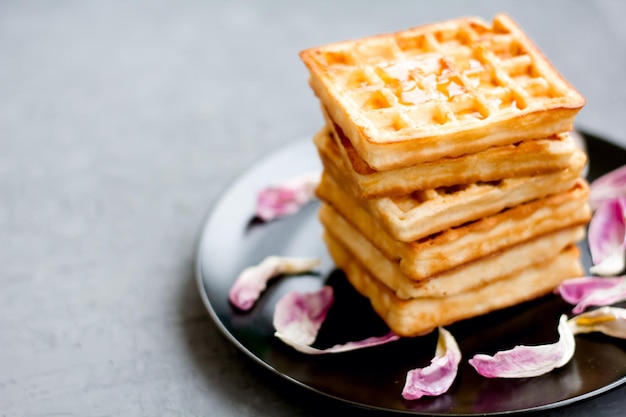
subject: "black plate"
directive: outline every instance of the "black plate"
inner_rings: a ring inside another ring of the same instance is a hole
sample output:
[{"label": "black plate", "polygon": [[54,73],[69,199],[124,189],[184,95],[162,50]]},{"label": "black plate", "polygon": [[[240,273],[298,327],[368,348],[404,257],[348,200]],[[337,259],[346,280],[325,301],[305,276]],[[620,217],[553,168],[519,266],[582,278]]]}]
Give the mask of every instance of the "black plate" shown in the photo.
[{"label": "black plate", "polygon": [[[604,392],[626,382],[626,342],[594,334],[577,336],[576,356],[565,367],[536,378],[506,380],[481,378],[466,362],[476,352],[492,353],[519,344],[551,343],[557,339],[556,324],[561,313],[571,312],[571,307],[552,295],[532,302],[455,324],[448,328],[456,338],[464,357],[455,383],[447,393],[438,397],[406,402],[400,395],[408,369],[426,366],[433,356],[436,339],[435,334],[403,340],[378,347],[332,355],[310,356],[298,353],[273,336],[272,318],[274,305],[282,295],[291,290],[311,291],[325,284],[334,286],[336,300],[320,332],[316,345],[322,347],[386,333],[387,329],[365,300],[348,285],[342,272],[334,268],[321,239],[321,229],[316,216],[318,202],[311,203],[296,215],[267,223],[256,222],[252,218],[257,191],[262,187],[304,172],[320,169],[317,154],[310,140],[290,144],[267,157],[238,177],[216,202],[202,230],[197,258],[197,281],[201,295],[212,317],[229,340],[258,363],[293,382],[321,394],[366,408],[404,413],[454,416],[500,414],[540,410],[563,406]],[[321,257],[324,265],[317,273],[281,278],[272,282],[255,307],[248,313],[236,312],[227,301],[227,293],[238,273],[246,267],[258,263],[267,255]],[[585,134],[590,161],[588,175],[590,180],[626,162],[626,151],[589,134]],[[588,250],[583,242],[584,263],[589,264]]]}]

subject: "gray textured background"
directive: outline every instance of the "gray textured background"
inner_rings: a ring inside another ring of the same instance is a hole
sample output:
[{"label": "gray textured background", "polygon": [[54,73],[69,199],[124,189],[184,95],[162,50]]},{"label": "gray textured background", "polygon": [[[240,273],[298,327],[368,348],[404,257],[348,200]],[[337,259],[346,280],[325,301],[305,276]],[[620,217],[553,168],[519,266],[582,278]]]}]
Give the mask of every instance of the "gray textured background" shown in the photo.
[{"label": "gray textured background", "polygon": [[[320,1],[310,2],[265,1],[42,1],[0,1],[0,416],[314,416],[329,408],[346,415],[363,413],[300,391],[244,360],[212,324],[192,282],[196,239],[211,203],[237,173],[270,151],[293,140],[309,137],[321,126],[318,105],[308,87],[306,72],[297,55],[298,50],[323,43],[409,27],[416,24],[469,14],[487,17],[504,10],[518,21],[568,79],[587,97],[587,105],[577,120],[579,125],[626,147],[626,24],[626,1]],[[549,415],[621,415],[626,406],[624,387],[600,397]]]}]

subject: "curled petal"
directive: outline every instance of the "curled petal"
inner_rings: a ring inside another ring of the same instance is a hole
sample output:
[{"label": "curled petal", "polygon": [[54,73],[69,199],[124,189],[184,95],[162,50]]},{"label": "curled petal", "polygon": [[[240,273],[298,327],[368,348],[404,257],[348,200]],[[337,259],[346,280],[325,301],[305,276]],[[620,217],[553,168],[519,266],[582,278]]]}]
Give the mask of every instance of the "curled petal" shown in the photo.
[{"label": "curled petal", "polygon": [[560,319],[558,328],[560,339],[552,344],[533,346],[517,346],[510,350],[498,352],[493,356],[478,354],[468,361],[480,375],[490,378],[519,378],[539,376],[547,373],[556,368],[562,367],[572,359],[575,349],[574,335],[568,323],[566,316],[562,315]]},{"label": "curled petal", "polygon": [[316,172],[298,175],[279,184],[270,186],[260,190],[257,196],[256,215],[262,220],[267,221],[293,214],[297,212],[313,198],[315,189],[320,179],[320,172]]},{"label": "curled petal", "polygon": [[620,302],[626,300],[626,275],[619,277],[608,277],[604,278],[594,277],[582,277],[569,279],[564,281],[557,287],[556,292],[567,302],[575,305],[573,313],[578,314],[582,312],[590,306],[603,306]]},{"label": "curled petal", "polygon": [[398,340],[399,336],[395,335],[394,333],[390,332],[382,336],[374,336],[358,341],[350,342],[343,344],[338,344],[326,349],[320,349],[310,346],[310,344],[296,343],[286,334],[277,332],[276,336],[284,342],[300,352],[313,355],[336,353],[345,352],[365,348],[381,345]]},{"label": "curled petal", "polygon": [[623,271],[626,263],[626,197],[622,197],[607,201],[601,204],[593,215],[589,225],[588,239],[591,254],[594,266],[590,270],[592,273],[606,276],[617,275]]},{"label": "curled petal", "polygon": [[623,166],[600,177],[593,181],[590,186],[590,206],[595,210],[604,202],[621,197],[626,197],[626,165]]},{"label": "curled petal", "polygon": [[232,304],[239,309],[245,311],[251,309],[267,286],[268,281],[277,276],[284,274],[296,274],[310,271],[321,264],[321,260],[317,258],[299,258],[272,256],[268,256],[262,262],[257,265],[246,268],[242,271],[229,291],[229,299]]},{"label": "curled petal", "polygon": [[456,377],[461,357],[461,353],[455,339],[450,332],[440,326],[436,352],[431,364],[424,368],[415,369],[408,371],[402,393],[403,398],[409,400],[419,399],[424,396],[435,396],[443,394],[450,388]]},{"label": "curled petal", "polygon": [[596,332],[600,332],[606,335],[617,338],[626,339],[626,309],[614,307],[604,307],[594,310],[575,316],[568,320],[568,324],[574,334],[578,334]]},{"label": "curled petal", "polygon": [[276,336],[286,341],[287,344],[304,345],[311,345],[315,340],[319,330],[326,317],[327,314],[334,301],[333,287],[325,286],[318,291],[309,293],[302,293],[295,291],[288,293],[280,299],[276,305],[273,320],[273,324],[276,331]]},{"label": "curled petal", "polygon": [[282,297],[276,305],[273,320],[275,330],[275,336],[298,351],[309,354],[316,354],[336,353],[384,344],[400,338],[392,333],[379,337],[371,337],[360,341],[341,344],[325,349],[319,349],[312,346],[331,306],[334,301],[333,289],[329,286],[324,286],[320,290],[310,293],[300,293],[296,291],[291,292]]}]

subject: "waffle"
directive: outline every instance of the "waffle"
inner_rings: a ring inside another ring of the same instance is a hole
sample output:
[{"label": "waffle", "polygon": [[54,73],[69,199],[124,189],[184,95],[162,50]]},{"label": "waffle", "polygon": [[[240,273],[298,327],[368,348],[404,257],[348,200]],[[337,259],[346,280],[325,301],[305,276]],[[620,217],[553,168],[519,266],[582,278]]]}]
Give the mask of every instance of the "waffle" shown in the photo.
[{"label": "waffle", "polygon": [[394,239],[405,242],[413,242],[439,232],[485,217],[495,214],[505,209],[571,189],[576,183],[578,187],[587,188],[579,179],[579,175],[584,165],[585,157],[583,151],[575,150],[572,167],[555,173],[519,178],[504,179],[494,183],[477,183],[454,187],[414,192],[410,194],[396,197],[384,197],[376,199],[360,199],[343,171],[332,166],[324,170],[320,183],[316,190],[318,197],[332,203],[337,207],[344,206],[344,214],[360,208],[368,212],[375,223]]},{"label": "waffle", "polygon": [[403,299],[422,297],[443,297],[473,290],[506,275],[514,273],[535,263],[545,261],[557,255],[567,246],[574,244],[584,237],[584,226],[569,227],[519,243],[503,250],[494,252],[476,260],[422,280],[416,281],[406,276],[397,263],[387,257],[343,218],[327,206],[320,211],[321,220],[324,225],[324,240],[331,253],[342,258],[355,259],[370,273],[395,293],[396,297]]},{"label": "waffle", "polygon": [[572,130],[573,119],[585,102],[584,98],[560,75],[511,18],[498,14],[490,24],[478,18],[464,18],[356,40],[335,43],[302,51],[299,55],[310,73],[309,84],[331,117],[341,128],[359,155],[372,168],[379,171],[481,151],[493,146],[506,145],[533,138],[545,138],[561,132]]},{"label": "waffle", "polygon": [[[591,215],[587,200],[589,192],[588,185],[580,179],[570,190],[542,199],[529,202],[455,228],[445,229],[438,233],[416,241],[404,242],[396,240],[384,230],[368,211],[346,193],[342,194],[340,187],[332,191],[339,191],[330,199],[322,196],[323,203],[319,215],[322,221],[332,224],[333,220],[328,220],[340,215],[345,219],[388,258],[394,260],[405,275],[415,280],[424,279],[535,237],[568,227],[586,224]],[[326,191],[329,187],[319,187]],[[327,184],[333,184],[332,180]]]},{"label": "waffle", "polygon": [[348,280],[358,292],[369,299],[373,308],[395,334],[406,337],[410,337],[425,334],[440,326],[445,326],[454,322],[518,304],[548,294],[565,279],[582,275],[583,271],[579,261],[579,249],[571,244],[555,257],[525,268],[520,271],[500,278],[483,286],[467,291],[444,297],[420,297],[404,300],[397,297],[394,292],[373,276],[354,258],[345,251],[334,251],[334,246],[329,246],[333,260],[344,272]]},{"label": "waffle", "polygon": [[415,165],[386,171],[374,171],[356,153],[352,146],[339,129],[335,130],[331,122],[314,136],[314,141],[324,166],[337,165],[351,181],[360,198],[373,198],[403,195],[418,190],[425,190],[470,183],[496,181],[506,178],[521,177],[554,172],[567,168],[576,146],[572,138],[566,132],[549,139],[530,140],[514,144],[495,147],[473,154]]}]

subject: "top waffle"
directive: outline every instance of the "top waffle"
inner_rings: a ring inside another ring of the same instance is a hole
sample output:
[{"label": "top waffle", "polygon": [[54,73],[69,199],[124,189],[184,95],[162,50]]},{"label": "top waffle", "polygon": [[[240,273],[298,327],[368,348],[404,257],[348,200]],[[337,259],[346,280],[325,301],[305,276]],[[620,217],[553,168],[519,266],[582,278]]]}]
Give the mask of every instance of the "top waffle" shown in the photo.
[{"label": "top waffle", "polygon": [[568,84],[517,25],[507,15],[497,15],[491,25],[477,18],[466,18],[418,27],[398,32],[331,44],[302,51],[300,55],[310,73],[310,84],[334,122],[340,126],[359,154],[374,170],[385,170],[483,150],[491,146],[510,144],[525,139],[548,137],[554,134],[572,129],[574,117],[585,102],[584,98]]}]

